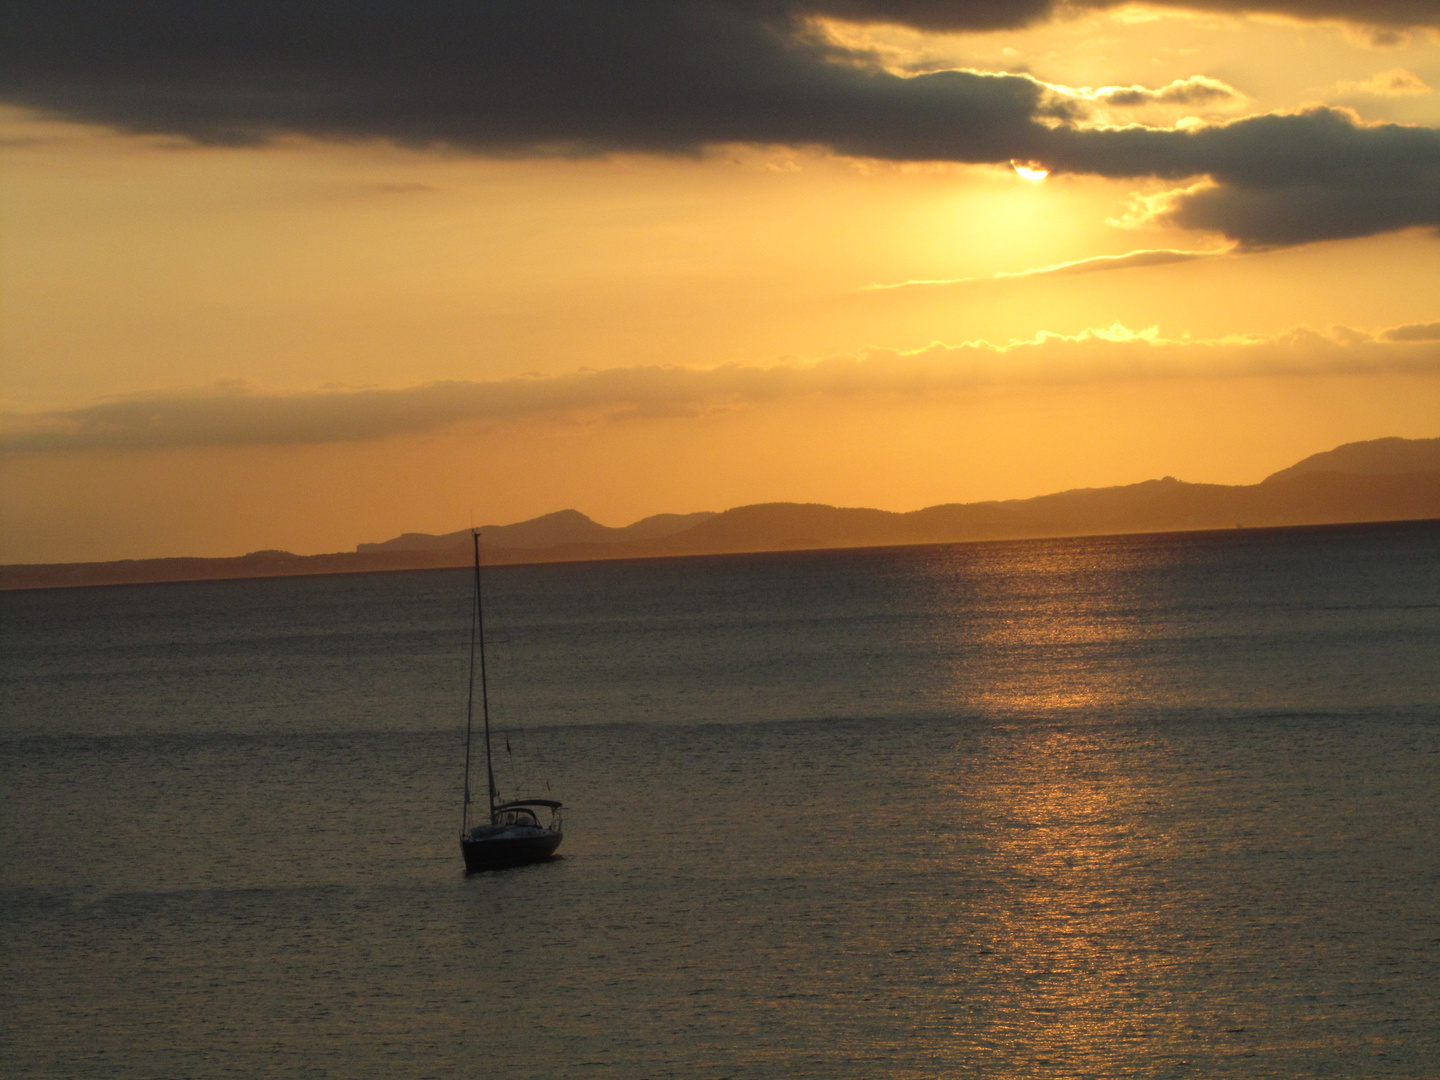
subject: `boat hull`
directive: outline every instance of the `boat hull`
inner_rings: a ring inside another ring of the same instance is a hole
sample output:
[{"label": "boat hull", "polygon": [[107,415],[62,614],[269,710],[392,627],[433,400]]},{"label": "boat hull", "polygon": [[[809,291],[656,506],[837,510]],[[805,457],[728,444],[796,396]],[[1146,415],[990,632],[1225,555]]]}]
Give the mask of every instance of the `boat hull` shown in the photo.
[{"label": "boat hull", "polygon": [[547,831],[544,835],[486,839],[461,839],[461,845],[467,872],[499,869],[550,859],[562,841],[562,833]]}]

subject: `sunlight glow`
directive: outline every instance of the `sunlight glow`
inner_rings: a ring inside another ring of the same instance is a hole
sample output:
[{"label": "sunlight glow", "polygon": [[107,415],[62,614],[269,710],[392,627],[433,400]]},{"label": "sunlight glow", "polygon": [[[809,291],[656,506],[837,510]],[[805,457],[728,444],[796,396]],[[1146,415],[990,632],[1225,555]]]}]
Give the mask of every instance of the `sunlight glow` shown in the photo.
[{"label": "sunlight glow", "polygon": [[1046,178],[1049,174],[1049,170],[1037,162],[1024,162],[1011,160],[1010,164],[1017,174],[1024,179],[1037,182]]}]

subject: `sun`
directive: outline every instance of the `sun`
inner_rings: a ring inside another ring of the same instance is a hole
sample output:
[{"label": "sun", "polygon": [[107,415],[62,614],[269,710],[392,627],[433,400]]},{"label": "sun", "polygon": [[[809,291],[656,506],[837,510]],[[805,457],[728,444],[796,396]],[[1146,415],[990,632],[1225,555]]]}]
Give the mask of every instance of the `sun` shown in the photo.
[{"label": "sun", "polygon": [[1049,174],[1049,170],[1037,162],[1030,161],[1024,162],[1011,159],[1010,163],[1015,172],[1024,179],[1037,182],[1046,178]]}]

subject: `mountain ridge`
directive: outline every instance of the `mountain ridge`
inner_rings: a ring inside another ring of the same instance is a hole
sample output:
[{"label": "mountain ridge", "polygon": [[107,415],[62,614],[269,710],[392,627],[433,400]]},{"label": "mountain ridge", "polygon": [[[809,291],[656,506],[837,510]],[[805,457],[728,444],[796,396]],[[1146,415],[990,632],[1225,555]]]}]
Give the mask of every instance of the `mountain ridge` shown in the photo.
[{"label": "mountain ridge", "polygon": [[[577,510],[565,510],[506,526],[484,528],[485,560],[491,564],[685,556],[786,550],[886,546],[1134,533],[1150,533],[1440,519],[1440,439],[1382,439],[1344,445],[1309,457],[1252,485],[1191,484],[1171,477],[1103,488],[1080,488],[1024,499],[944,504],[903,512],[812,503],[763,503],[686,515],[654,515],[620,529],[599,525]],[[387,571],[469,565],[470,529],[439,535],[407,533],[390,541],[358,545],[357,551],[305,556],[270,549],[232,558],[179,558],[90,563],[0,565],[0,589]]]},{"label": "mountain ridge", "polygon": [[[488,545],[520,550],[550,547],[565,543],[618,543],[661,538],[691,527],[716,514],[707,511],[685,514],[663,513],[649,516],[627,526],[616,528],[600,525],[578,510],[566,509],[514,524],[481,526],[480,530]],[[406,533],[389,541],[357,544],[357,553],[375,553],[391,551],[470,549],[470,529],[443,534]]]},{"label": "mountain ridge", "polygon": [[1349,443],[1310,456],[1265,478],[1261,484],[1302,474],[1327,471],[1358,475],[1384,475],[1402,472],[1419,472],[1440,470],[1440,438],[1411,440],[1393,437]]}]

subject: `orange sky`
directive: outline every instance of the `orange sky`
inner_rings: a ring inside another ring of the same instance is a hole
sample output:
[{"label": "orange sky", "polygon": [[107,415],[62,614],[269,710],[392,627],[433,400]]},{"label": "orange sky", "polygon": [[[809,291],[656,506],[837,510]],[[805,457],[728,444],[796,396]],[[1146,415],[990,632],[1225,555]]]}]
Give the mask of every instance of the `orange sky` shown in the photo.
[{"label": "orange sky", "polygon": [[[580,153],[435,141],[404,147],[383,124],[347,135],[269,120],[263,137],[217,145],[165,115],[116,118],[38,101],[22,86],[2,113],[4,249],[0,249],[0,562],[342,550],[402,533],[509,522],[572,506],[611,526],[651,515],[782,499],[902,509],[1160,477],[1242,484],[1345,440],[1440,436],[1440,173],[1424,146],[1388,173],[1411,217],[1382,220],[1348,188],[1333,205],[1360,224],[1275,238],[1226,202],[1221,226],[1197,226],[1199,176],[1100,175],[1108,166],[1064,164],[1044,180],[1026,180],[1007,164],[863,157],[819,136],[805,145],[703,136],[700,148],[604,146]],[[1187,131],[1324,104],[1354,110],[1342,130],[1434,134],[1440,108],[1440,33],[1433,29],[1128,7],[982,33],[812,21],[807,32],[859,51],[884,72],[1018,72],[1043,86],[1077,131],[1134,124]],[[1140,252],[1130,263],[1088,260]]]}]

